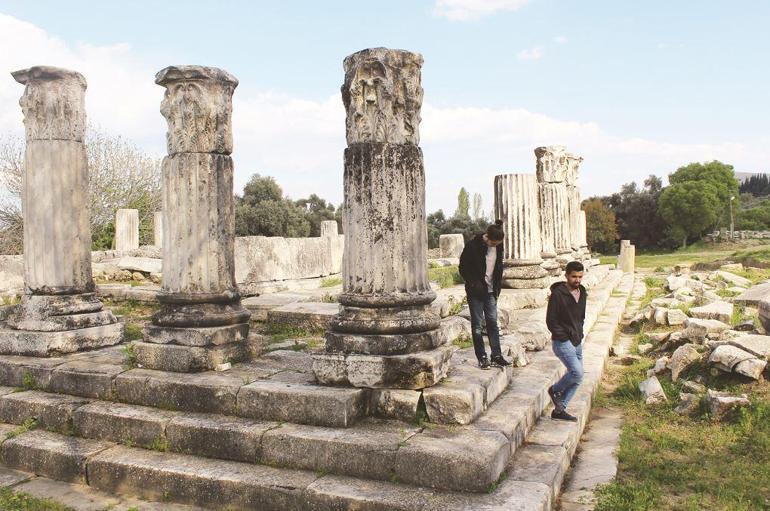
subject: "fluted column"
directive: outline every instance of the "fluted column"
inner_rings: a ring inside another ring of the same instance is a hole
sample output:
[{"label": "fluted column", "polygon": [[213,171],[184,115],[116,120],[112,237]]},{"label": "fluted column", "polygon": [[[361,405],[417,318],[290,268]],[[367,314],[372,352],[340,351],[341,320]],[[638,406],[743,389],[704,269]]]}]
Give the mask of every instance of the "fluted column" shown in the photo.
[{"label": "fluted column", "polygon": [[542,266],[542,245],[539,212],[538,183],[535,174],[505,174],[494,177],[494,199],[495,217],[503,220],[504,238],[503,286],[510,288],[540,288],[548,286],[547,272]]},{"label": "fluted column", "polygon": [[354,53],[344,60],[345,80],[341,90],[346,112],[346,134],[348,146],[344,156],[344,190],[343,221],[345,241],[343,261],[343,292],[339,298],[342,310],[331,322],[326,337],[326,353],[314,356],[314,370],[318,380],[324,383],[371,387],[421,388],[435,384],[446,374],[451,348],[445,347],[438,330],[439,318],[428,307],[435,297],[427,278],[427,231],[425,207],[425,177],[422,152],[419,146],[420,111],[423,93],[420,74],[423,60],[420,55],[406,51],[375,48]]},{"label": "fluted column", "polygon": [[[38,66],[12,73],[15,80],[26,86],[20,102],[24,116],[26,144],[22,194],[25,293],[20,304],[9,318],[8,325],[19,332],[0,331],[0,353],[44,355],[112,344],[122,341],[123,328],[95,296],[91,270],[91,235],[88,202],[88,170],[84,140],[86,79],[78,72],[47,66]],[[35,332],[26,336],[22,331]]]},{"label": "fluted column", "polygon": [[162,210],[158,212],[154,212],[153,219],[153,233],[154,245],[158,247],[163,247],[163,215]]},{"label": "fluted column", "polygon": [[569,219],[570,243],[573,253],[573,257],[580,259],[580,228],[579,219],[581,208],[581,195],[577,182],[579,175],[579,166],[583,159],[568,153],[565,158],[566,162],[565,184],[567,188]]},{"label": "fluted column", "polygon": [[579,245],[581,249],[584,253],[589,252],[588,255],[590,258],[590,250],[588,252],[587,233],[587,226],[586,213],[583,209],[579,213]]},{"label": "fluted column", "polygon": [[[549,255],[554,253],[554,260],[546,259],[544,266],[553,275],[559,275],[559,269],[564,267],[571,258],[571,243],[569,217],[569,208],[567,188],[565,184],[566,176],[568,170],[567,161],[568,154],[563,146],[554,145],[535,148],[536,162],[536,172],[539,185],[540,201],[541,227],[546,240],[544,252]],[[554,252],[547,252],[552,247]]]},{"label": "fluted column", "polygon": [[241,305],[234,272],[234,221],[232,135],[231,121],[233,92],[238,83],[237,79],[221,69],[199,66],[171,66],[156,74],[156,83],[166,88],[160,111],[168,123],[167,143],[168,153],[162,164],[163,199],[163,270],[162,287],[158,297],[162,307],[145,331],[145,342],[137,344],[137,359],[146,367],[184,372],[209,369],[221,363],[242,359],[246,354],[243,340],[247,337],[249,313]]},{"label": "fluted column", "polygon": [[139,212],[135,209],[119,209],[116,211],[115,226],[115,251],[127,251],[139,249]]}]

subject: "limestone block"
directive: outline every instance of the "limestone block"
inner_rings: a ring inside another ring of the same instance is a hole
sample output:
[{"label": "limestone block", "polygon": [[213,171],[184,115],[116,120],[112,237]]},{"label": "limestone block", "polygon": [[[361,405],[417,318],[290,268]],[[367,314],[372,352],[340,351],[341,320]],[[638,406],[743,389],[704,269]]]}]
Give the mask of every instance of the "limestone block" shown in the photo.
[{"label": "limestone block", "polygon": [[369,410],[371,414],[382,418],[395,419],[413,423],[417,415],[419,403],[422,393],[418,391],[411,390],[391,389],[371,389],[370,404]]},{"label": "limestone block", "polygon": [[750,406],[751,404],[746,395],[734,396],[724,392],[720,392],[712,390],[708,390],[706,394],[706,398],[712,417],[718,420],[724,417],[733,410],[745,406]]},{"label": "limestone block", "polygon": [[135,271],[146,273],[162,273],[162,259],[140,257],[122,256],[117,263],[117,267],[124,270]]},{"label": "limestone block", "polygon": [[115,224],[115,250],[121,252],[131,251],[139,248],[139,221],[138,210],[134,209],[119,209],[116,211]]},{"label": "limestone block", "polygon": [[694,344],[685,344],[674,351],[668,364],[668,366],[672,374],[672,381],[677,381],[681,373],[689,368],[694,363],[701,359],[700,353]]},{"label": "limestone block", "polygon": [[339,313],[340,307],[338,303],[316,302],[294,302],[271,309],[267,313],[267,321],[276,324],[285,324],[309,330],[325,330],[328,326],[333,317]]},{"label": "limestone block", "polygon": [[457,339],[467,339],[471,338],[471,325],[469,320],[459,316],[452,316],[441,320],[440,329],[445,340],[444,343],[451,343]]},{"label": "limestone block", "polygon": [[653,320],[656,325],[667,325],[667,309],[663,307],[655,307],[653,316]]},{"label": "limestone block", "polygon": [[744,335],[728,341],[730,344],[750,353],[759,358],[767,360],[770,358],[770,336],[764,335]]},{"label": "limestone block", "polygon": [[648,371],[648,377],[650,376],[657,375],[663,372],[668,368],[670,361],[670,357],[664,356],[657,359],[653,368]]},{"label": "limestone block", "polygon": [[[231,342],[220,345],[208,345],[204,347],[196,346],[187,346],[175,344],[158,344],[154,342],[133,342],[137,363],[142,367],[164,371],[181,372],[191,372],[211,370],[221,364],[238,362],[247,359],[247,348],[244,342]],[[189,328],[188,332],[194,330]]]},{"label": "limestone block", "polygon": [[761,379],[761,376],[764,370],[767,365],[767,361],[762,359],[752,358],[754,359],[745,360],[737,364],[734,369],[735,372],[744,376],[757,380]]},{"label": "limestone block", "polygon": [[690,313],[692,317],[702,319],[713,319],[718,320],[724,323],[729,324],[732,318],[733,310],[733,304],[725,301],[717,301],[703,306],[690,308]]},{"label": "limestone block", "polygon": [[464,248],[465,242],[462,234],[445,234],[439,236],[439,244],[441,257],[445,258],[449,257],[454,258],[459,258]]},{"label": "limestone block", "polygon": [[752,282],[748,279],[734,274],[727,271],[718,270],[709,277],[713,280],[721,279],[725,281],[734,286],[737,286],[745,288],[749,288],[752,286]]},{"label": "limestone block", "polygon": [[754,359],[757,360],[756,356],[737,347],[729,345],[721,345],[716,347],[709,357],[709,363],[721,370],[727,372],[731,372],[735,370],[737,365],[742,362]]},{"label": "limestone block", "polygon": [[760,322],[762,326],[766,332],[770,332],[770,296],[761,299],[758,303],[758,317]]},{"label": "limestone block", "polygon": [[676,326],[683,325],[687,321],[688,317],[686,313],[680,309],[668,309],[667,314],[667,322],[669,326]]},{"label": "limestone block", "polygon": [[703,342],[708,334],[719,334],[730,329],[729,325],[717,320],[709,319],[704,319],[690,318],[685,321],[685,328],[681,334],[684,338]]},{"label": "limestone block", "polygon": [[668,290],[673,292],[685,287],[687,281],[691,279],[685,276],[669,275],[666,279],[666,286]]},{"label": "limestone block", "polygon": [[114,345],[120,343],[124,337],[124,325],[120,323],[113,323],[105,325],[79,329],[51,332],[41,332],[18,330],[0,327],[0,354],[6,354],[36,356],[45,357],[65,353],[70,353],[82,350]]},{"label": "limestone block", "polygon": [[767,296],[770,296],[770,282],[766,282],[752,287],[747,290],[743,290],[743,292],[737,296],[733,298],[733,303],[742,305],[757,306],[761,300]]},{"label": "limestone block", "polygon": [[642,393],[646,404],[655,404],[667,401],[667,398],[657,377],[653,376],[639,383],[639,389]]},{"label": "limestone block", "polygon": [[484,388],[478,384],[463,382],[461,384],[449,383],[438,385],[422,390],[428,416],[431,422],[443,424],[458,424],[463,425],[472,423],[482,412],[484,405]]},{"label": "limestone block", "polygon": [[77,409],[88,403],[86,399],[37,391],[26,391],[7,394],[0,398],[0,420],[5,423],[22,424],[29,419],[36,419],[36,425],[41,428],[63,432],[71,431],[73,415]]},{"label": "limestone block", "polygon": [[79,407],[75,412],[73,421],[76,434],[81,437],[124,443],[130,442],[143,447],[150,448],[160,440],[164,440],[166,427],[172,418],[177,416],[178,412],[173,412],[118,403],[104,402],[96,402]]},{"label": "limestone block", "polygon": [[193,414],[185,413],[174,416],[165,426],[165,435],[171,451],[208,457],[254,463],[261,458],[261,440],[264,433],[276,425],[272,423],[237,417],[205,414]]}]

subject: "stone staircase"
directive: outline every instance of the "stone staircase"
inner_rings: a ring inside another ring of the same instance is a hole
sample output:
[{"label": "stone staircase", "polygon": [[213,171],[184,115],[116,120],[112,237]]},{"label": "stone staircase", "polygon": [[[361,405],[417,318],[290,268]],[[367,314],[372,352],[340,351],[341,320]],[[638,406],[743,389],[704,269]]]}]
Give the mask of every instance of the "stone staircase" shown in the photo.
[{"label": "stone staircase", "polygon": [[[549,419],[547,389],[565,370],[549,350],[531,353],[527,367],[478,371],[470,347],[454,354],[453,370],[443,383],[424,391],[371,391],[367,389],[324,387],[314,384],[309,353],[278,350],[224,372],[185,374],[131,368],[125,350],[117,347],[47,359],[0,355],[0,439],[4,465],[58,480],[82,483],[106,492],[223,509],[311,509],[316,510],[551,509],[578,442],[634,278],[614,271],[591,289],[586,321],[590,329],[584,353],[586,379],[570,408],[581,420],[577,423],[556,422]],[[506,340],[507,349],[516,350],[517,340]],[[543,315],[544,309],[532,313],[534,319]]]}]

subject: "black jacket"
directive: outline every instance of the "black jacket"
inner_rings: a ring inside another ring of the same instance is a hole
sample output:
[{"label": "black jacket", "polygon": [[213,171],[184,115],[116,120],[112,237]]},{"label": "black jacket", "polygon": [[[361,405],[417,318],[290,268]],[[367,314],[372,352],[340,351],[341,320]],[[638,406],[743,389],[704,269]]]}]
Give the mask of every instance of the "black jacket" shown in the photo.
[{"label": "black jacket", "polygon": [[[466,243],[460,258],[459,271],[465,282],[466,295],[475,297],[482,298],[488,293],[488,290],[485,278],[486,272],[486,256],[488,247],[484,241],[481,233]],[[503,243],[496,246],[497,254],[495,265],[492,276],[494,295],[496,298],[500,295],[503,265]]]},{"label": "black jacket", "polygon": [[587,296],[586,288],[580,284],[580,300],[576,302],[566,282],[562,281],[554,283],[551,287],[551,294],[548,302],[546,320],[547,326],[552,335],[552,340],[563,341],[569,339],[576,347],[582,342]]}]

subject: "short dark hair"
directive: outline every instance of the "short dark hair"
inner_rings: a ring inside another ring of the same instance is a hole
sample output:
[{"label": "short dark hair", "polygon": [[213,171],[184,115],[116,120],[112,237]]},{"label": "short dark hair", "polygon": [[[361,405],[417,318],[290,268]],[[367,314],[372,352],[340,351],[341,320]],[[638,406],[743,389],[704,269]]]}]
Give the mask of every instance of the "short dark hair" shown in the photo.
[{"label": "short dark hair", "polygon": [[580,272],[584,271],[584,267],[582,263],[578,261],[570,261],[566,266],[565,270],[565,274],[568,274],[574,272]]},{"label": "short dark hair", "polygon": [[504,232],[502,227],[503,221],[499,219],[493,224],[490,224],[486,230],[486,234],[489,240],[496,241],[502,241],[504,238]]}]

